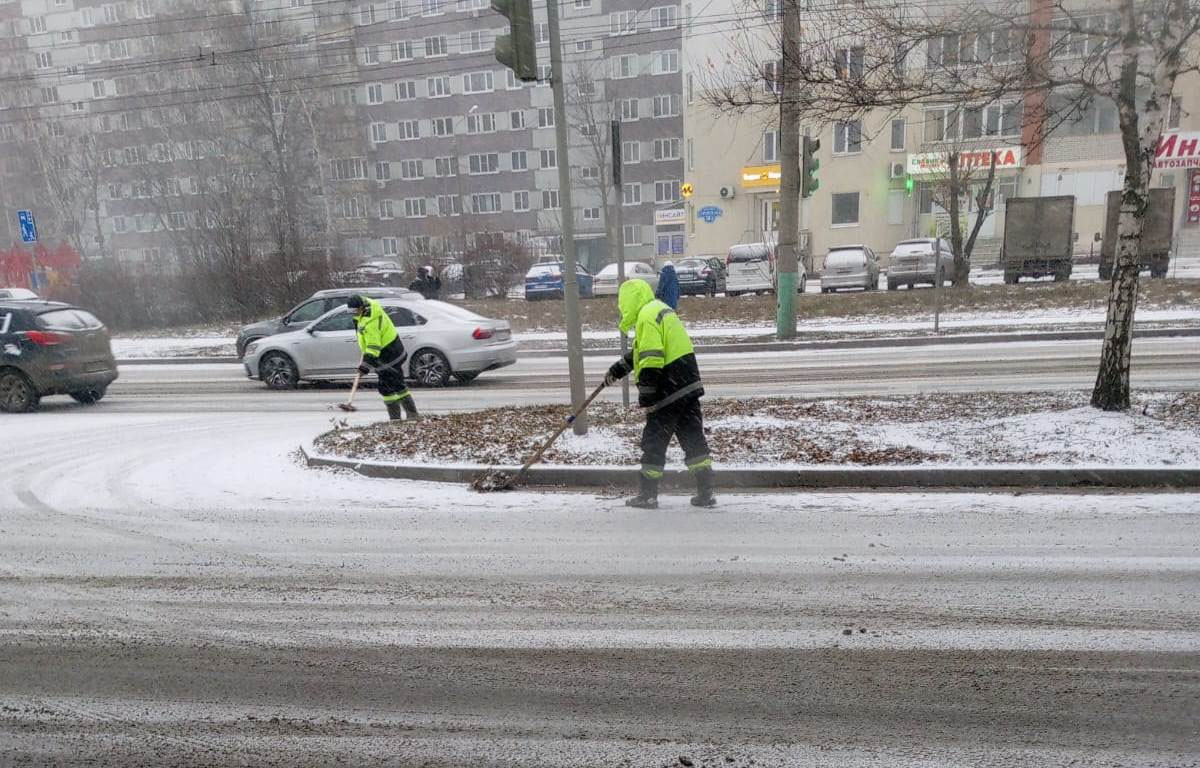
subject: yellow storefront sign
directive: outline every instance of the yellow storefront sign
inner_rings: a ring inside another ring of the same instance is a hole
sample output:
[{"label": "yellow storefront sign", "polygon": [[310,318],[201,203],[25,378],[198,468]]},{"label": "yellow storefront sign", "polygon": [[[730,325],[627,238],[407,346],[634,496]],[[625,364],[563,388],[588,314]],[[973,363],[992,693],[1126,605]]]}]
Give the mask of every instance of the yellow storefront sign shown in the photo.
[{"label": "yellow storefront sign", "polygon": [[781,169],[779,164],[752,166],[743,167],[741,174],[742,187],[746,189],[763,188],[776,188],[780,187]]}]

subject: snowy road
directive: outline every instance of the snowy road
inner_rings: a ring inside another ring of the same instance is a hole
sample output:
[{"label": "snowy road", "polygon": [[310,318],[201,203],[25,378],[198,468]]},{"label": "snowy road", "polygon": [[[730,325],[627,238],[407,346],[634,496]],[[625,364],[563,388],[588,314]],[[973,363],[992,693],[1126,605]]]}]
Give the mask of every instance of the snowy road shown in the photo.
[{"label": "snowy road", "polygon": [[[290,455],[298,443],[326,427],[341,389],[268,394],[217,365],[127,368],[111,399],[90,410],[47,400],[45,412],[2,420],[7,450],[0,471],[0,765],[197,766],[431,765],[542,766],[678,766],[682,754],[697,766],[1132,766],[1200,764],[1200,557],[1200,497],[1184,495],[781,494],[725,497],[716,513],[697,513],[673,497],[658,512],[634,512],[596,495],[474,494],[460,488],[384,481],[304,469]],[[1087,346],[1058,349],[1059,365],[1032,349],[970,350],[968,361],[938,358],[947,348],[920,351],[918,360],[750,356],[704,363],[717,394],[762,391],[744,383],[748,364],[782,363],[787,377],[822,379],[809,387],[967,387],[1088,382]],[[417,395],[431,408],[474,406],[503,399],[546,400],[562,373],[544,359],[499,372],[481,386]],[[1196,340],[1139,343],[1138,375],[1196,388]]]}]

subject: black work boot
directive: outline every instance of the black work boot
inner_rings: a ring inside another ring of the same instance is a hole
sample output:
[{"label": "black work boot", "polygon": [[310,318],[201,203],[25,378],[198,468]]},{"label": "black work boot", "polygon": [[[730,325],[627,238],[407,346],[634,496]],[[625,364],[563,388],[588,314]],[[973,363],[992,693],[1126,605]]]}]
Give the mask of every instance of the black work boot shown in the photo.
[{"label": "black work boot", "polygon": [[644,509],[658,509],[658,493],[659,479],[647,477],[644,474],[640,476],[640,491],[637,495],[626,500],[626,506]]},{"label": "black work boot", "polygon": [[419,420],[420,417],[417,408],[411,395],[400,400],[409,420]]},{"label": "black work boot", "polygon": [[691,498],[691,504],[696,507],[710,508],[716,506],[716,500],[713,494],[714,478],[714,473],[711,467],[704,467],[695,471],[695,476],[697,488],[697,494]]},{"label": "black work boot", "polygon": [[400,403],[397,401],[389,401],[385,403],[388,415],[390,420],[397,421],[402,420],[402,409]]}]

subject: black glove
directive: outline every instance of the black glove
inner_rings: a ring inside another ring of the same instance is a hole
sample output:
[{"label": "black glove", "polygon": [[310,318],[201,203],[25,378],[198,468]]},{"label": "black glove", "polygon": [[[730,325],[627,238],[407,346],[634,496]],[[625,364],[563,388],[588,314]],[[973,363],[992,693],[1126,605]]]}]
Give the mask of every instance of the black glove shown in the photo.
[{"label": "black glove", "polygon": [[605,375],[604,382],[604,386],[611,386],[625,377],[630,372],[625,359],[620,359],[611,366]]},{"label": "black glove", "polygon": [[371,373],[372,369],[365,361],[358,366],[357,370],[359,374],[363,375],[367,375]]}]

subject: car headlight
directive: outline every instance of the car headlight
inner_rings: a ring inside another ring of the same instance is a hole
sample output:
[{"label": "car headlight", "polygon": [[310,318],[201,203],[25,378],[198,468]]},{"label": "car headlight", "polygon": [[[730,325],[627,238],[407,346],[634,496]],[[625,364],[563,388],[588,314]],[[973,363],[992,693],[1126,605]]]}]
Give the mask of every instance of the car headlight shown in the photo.
[{"label": "car headlight", "polygon": [[249,343],[246,348],[245,352],[247,355],[252,354],[259,348],[260,344],[258,341]]}]

